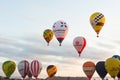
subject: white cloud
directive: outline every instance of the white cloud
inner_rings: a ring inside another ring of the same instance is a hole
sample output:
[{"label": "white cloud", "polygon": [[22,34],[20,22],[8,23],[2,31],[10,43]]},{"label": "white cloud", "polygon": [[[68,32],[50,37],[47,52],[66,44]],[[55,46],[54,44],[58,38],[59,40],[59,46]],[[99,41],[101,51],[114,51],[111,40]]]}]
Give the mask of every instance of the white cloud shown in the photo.
[{"label": "white cloud", "polygon": [[[117,42],[111,42],[114,43],[111,45],[109,44],[111,41],[108,40],[106,44],[103,43],[105,42],[95,41],[94,41],[94,45],[90,45],[93,43],[88,43],[86,47],[82,53],[80,57],[78,57],[78,53],[77,52],[70,41],[68,42],[70,43],[65,43],[61,46],[55,45],[57,44],[52,44],[52,41],[50,46],[48,46],[44,43],[47,43],[41,38],[43,37],[31,36],[26,36],[18,38],[16,38],[10,37],[12,38],[2,37],[0,39],[0,47],[1,53],[0,51],[1,57],[1,63],[2,63],[6,60],[10,60],[10,59],[16,62],[16,64],[22,60],[26,59],[27,60],[30,62],[35,59],[39,60],[43,65],[43,69],[39,77],[43,76],[42,77],[44,78],[47,77],[46,68],[48,65],[53,64],[57,66],[58,68],[58,73],[55,75],[60,76],[74,76],[72,75],[79,76],[85,76],[84,73],[83,71],[82,73],[82,66],[84,62],[89,60],[95,62],[96,64],[99,60],[103,60],[103,61],[107,58],[112,56],[113,54],[109,48],[111,49],[111,48],[115,47],[116,43]],[[20,74],[16,71],[13,75],[14,77]],[[53,40],[53,43],[57,43],[57,41]],[[74,74],[72,71],[73,69],[75,72]],[[90,38],[89,40],[94,40],[92,39]],[[2,70],[1,73],[3,74]],[[96,47],[97,46],[99,47]],[[2,64],[1,65],[2,67]],[[68,73],[70,74],[67,74]]]}]

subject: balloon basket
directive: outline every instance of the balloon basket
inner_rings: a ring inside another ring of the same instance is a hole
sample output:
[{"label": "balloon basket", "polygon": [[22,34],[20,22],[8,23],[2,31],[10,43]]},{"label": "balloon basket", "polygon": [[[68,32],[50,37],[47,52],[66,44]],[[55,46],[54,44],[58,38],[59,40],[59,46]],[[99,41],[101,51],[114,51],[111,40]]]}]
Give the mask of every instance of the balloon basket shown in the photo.
[{"label": "balloon basket", "polygon": [[49,46],[49,43],[46,45]]},{"label": "balloon basket", "polygon": [[97,35],[97,39],[99,37],[98,33]]},{"label": "balloon basket", "polygon": [[58,45],[61,46],[61,43]]}]

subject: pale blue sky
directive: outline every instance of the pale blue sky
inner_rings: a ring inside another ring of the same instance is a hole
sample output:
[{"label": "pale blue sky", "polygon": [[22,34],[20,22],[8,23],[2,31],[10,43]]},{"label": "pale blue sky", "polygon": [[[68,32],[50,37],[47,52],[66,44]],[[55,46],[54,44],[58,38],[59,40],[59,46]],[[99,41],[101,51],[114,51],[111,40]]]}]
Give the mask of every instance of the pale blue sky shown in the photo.
[{"label": "pale blue sky", "polygon": [[[85,61],[90,60],[95,62],[95,63],[100,60],[104,60],[111,56],[115,54],[119,54],[120,52],[119,48],[120,42],[120,36],[119,38],[120,30],[119,32],[120,28],[119,29],[120,23],[119,21],[120,17],[120,1],[118,0],[99,0],[101,1],[95,0],[63,0],[11,0],[0,0],[0,60],[0,66],[2,66],[2,63],[7,60],[14,60],[18,65],[18,62],[24,59],[28,59],[26,60],[31,61],[37,59],[41,62],[42,62],[44,68],[43,69],[39,77],[43,77],[44,78],[47,76],[45,68],[50,64],[54,64],[59,67],[58,68],[59,72],[55,75],[58,76],[85,76],[84,72],[82,70],[82,65]],[[45,41],[42,36],[45,29],[52,29],[52,25],[59,20],[64,20],[69,26],[69,31],[64,41],[63,42],[61,47],[58,46],[58,41],[54,38],[51,42],[49,47],[47,46]],[[92,28],[90,24],[89,19],[90,15],[96,11],[99,12],[103,13],[106,18],[106,22],[103,28],[100,33],[100,37],[96,39],[96,34]],[[80,58],[79,58],[77,53],[75,49],[72,44],[73,40],[76,36],[83,36],[85,37],[87,41],[87,45],[82,54]],[[13,75],[13,76],[17,76],[19,74],[17,70],[16,71]],[[4,75],[1,68],[0,70],[0,74]],[[71,72],[74,67],[74,71],[76,72]],[[98,76],[95,72],[94,76]]]}]

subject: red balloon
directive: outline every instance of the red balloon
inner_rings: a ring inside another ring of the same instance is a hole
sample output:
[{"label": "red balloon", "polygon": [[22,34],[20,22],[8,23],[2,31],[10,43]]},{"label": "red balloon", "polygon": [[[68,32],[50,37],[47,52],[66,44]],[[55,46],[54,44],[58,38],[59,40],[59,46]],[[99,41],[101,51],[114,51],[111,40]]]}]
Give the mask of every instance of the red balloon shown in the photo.
[{"label": "red balloon", "polygon": [[73,45],[77,51],[79,55],[79,57],[85,47],[86,45],[86,39],[84,37],[80,36],[76,37],[75,37],[73,41]]},{"label": "red balloon", "polygon": [[22,77],[25,78],[28,73],[29,69],[29,62],[25,60],[24,60],[20,62],[19,62],[18,66],[18,70]]},{"label": "red balloon", "polygon": [[37,78],[40,73],[42,69],[42,64],[37,60],[33,60],[30,65],[30,69],[29,67],[30,71],[35,78]]}]

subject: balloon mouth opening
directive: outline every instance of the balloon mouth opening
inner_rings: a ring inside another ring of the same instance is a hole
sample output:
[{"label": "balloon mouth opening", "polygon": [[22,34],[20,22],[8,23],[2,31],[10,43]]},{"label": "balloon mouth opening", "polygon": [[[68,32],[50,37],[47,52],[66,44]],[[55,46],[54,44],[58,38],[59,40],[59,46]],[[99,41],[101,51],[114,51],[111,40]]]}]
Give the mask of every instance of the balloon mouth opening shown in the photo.
[{"label": "balloon mouth opening", "polygon": [[97,35],[97,39],[99,37],[98,33]]},{"label": "balloon mouth opening", "polygon": [[79,53],[79,58],[81,55],[81,51],[77,52]]},{"label": "balloon mouth opening", "polygon": [[61,43],[58,45],[61,46]]},{"label": "balloon mouth opening", "polygon": [[49,46],[49,43],[47,43],[47,46]]},{"label": "balloon mouth opening", "polygon": [[103,26],[104,24],[105,23],[99,22],[95,25],[98,26]]}]

